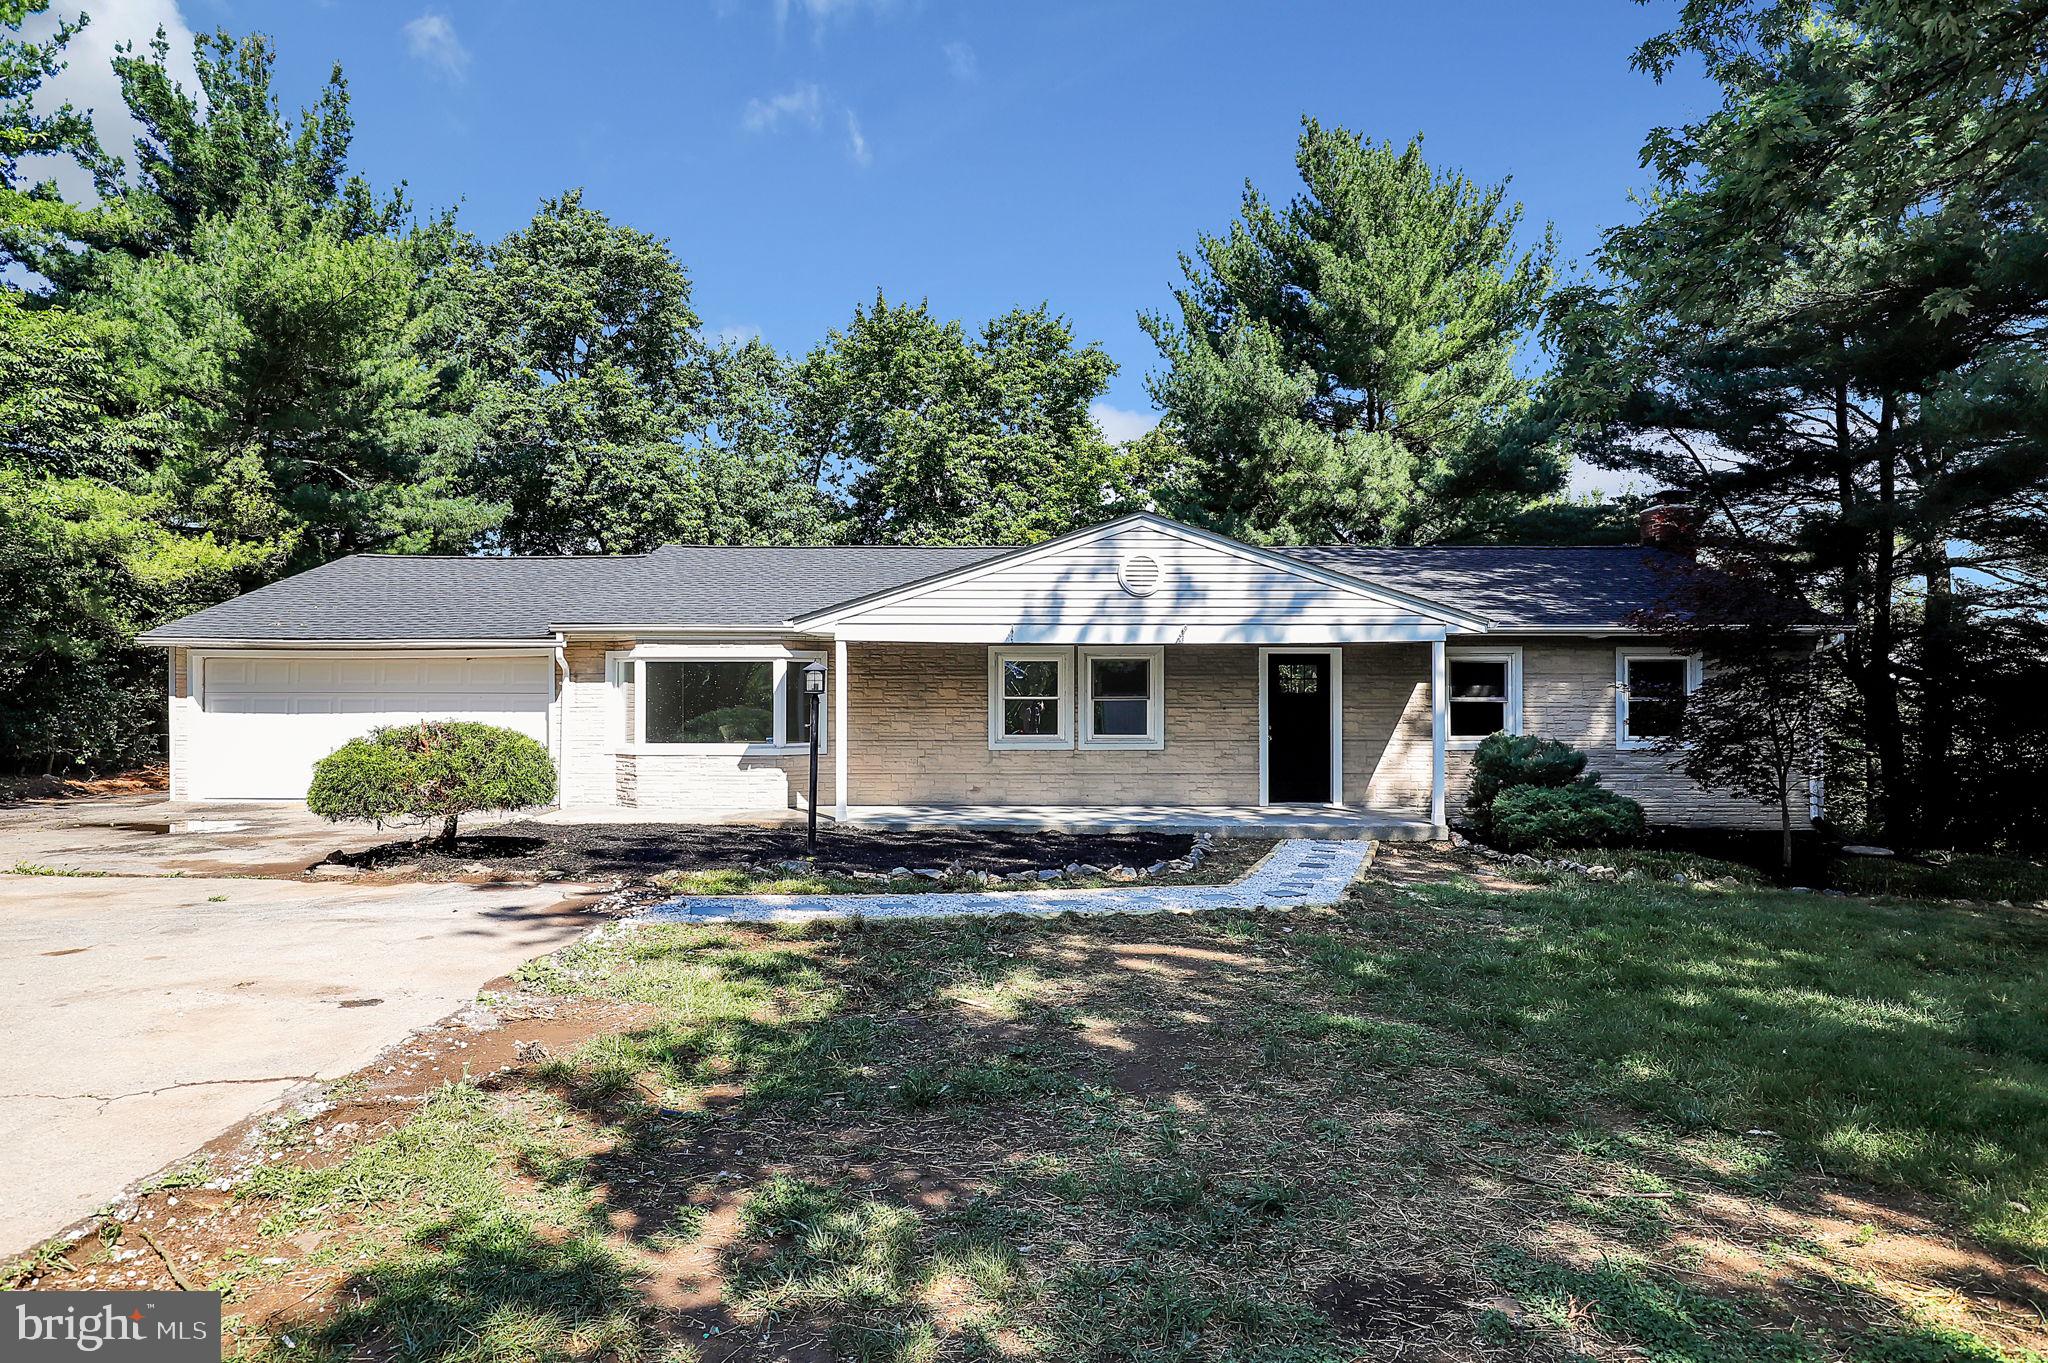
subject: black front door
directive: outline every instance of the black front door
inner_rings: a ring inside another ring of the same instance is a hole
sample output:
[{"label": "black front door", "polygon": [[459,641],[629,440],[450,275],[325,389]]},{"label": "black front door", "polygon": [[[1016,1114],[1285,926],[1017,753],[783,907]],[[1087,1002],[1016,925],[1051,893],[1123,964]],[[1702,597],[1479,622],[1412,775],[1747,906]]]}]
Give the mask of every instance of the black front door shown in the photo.
[{"label": "black front door", "polygon": [[1275,803],[1302,802],[1326,803],[1331,800],[1330,765],[1330,657],[1326,654],[1272,654],[1267,655],[1267,751],[1268,801]]}]

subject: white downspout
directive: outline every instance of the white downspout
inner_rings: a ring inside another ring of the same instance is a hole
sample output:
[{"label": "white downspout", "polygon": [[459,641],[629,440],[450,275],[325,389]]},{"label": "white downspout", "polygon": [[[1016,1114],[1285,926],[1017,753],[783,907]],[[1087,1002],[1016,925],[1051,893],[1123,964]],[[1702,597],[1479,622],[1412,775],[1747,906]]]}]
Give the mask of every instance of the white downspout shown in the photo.
[{"label": "white downspout", "polygon": [[1439,636],[1431,645],[1432,778],[1431,791],[1431,822],[1438,829],[1446,827],[1446,754],[1447,732],[1447,661],[1445,640]]}]

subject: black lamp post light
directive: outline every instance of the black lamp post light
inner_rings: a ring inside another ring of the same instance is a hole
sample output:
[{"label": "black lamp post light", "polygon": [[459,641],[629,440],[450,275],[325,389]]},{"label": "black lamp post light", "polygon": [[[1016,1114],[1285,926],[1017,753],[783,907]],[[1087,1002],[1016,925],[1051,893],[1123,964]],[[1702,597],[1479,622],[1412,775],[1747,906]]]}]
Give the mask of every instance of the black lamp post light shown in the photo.
[{"label": "black lamp post light", "polygon": [[820,720],[827,670],[823,661],[812,661],[803,670],[808,719],[809,753],[809,782],[807,848],[809,854],[815,855],[817,840]]}]

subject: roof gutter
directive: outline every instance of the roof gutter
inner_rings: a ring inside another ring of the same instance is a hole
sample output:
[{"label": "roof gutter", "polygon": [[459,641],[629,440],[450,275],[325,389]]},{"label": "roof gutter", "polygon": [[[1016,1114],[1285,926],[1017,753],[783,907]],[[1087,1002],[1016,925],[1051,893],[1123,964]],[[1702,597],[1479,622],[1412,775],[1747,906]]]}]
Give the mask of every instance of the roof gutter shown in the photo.
[{"label": "roof gutter", "polygon": [[376,650],[395,649],[544,652],[551,647],[548,636],[512,639],[333,639],[240,638],[213,636],[152,636],[145,633],[134,641],[140,646],[223,649],[333,650]]}]

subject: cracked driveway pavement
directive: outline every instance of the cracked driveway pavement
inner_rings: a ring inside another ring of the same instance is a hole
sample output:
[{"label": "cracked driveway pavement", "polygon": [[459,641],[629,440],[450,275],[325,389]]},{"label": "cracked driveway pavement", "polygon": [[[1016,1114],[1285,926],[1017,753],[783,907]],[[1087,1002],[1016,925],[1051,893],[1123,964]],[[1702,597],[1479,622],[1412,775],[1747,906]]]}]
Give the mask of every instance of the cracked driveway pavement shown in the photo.
[{"label": "cracked driveway pavement", "polygon": [[349,1074],[401,1037],[458,1009],[489,981],[576,938],[593,921],[562,901],[563,887],[436,885],[375,886],[254,879],[0,876],[0,1202],[0,1258],[23,1249],[103,1205],[128,1184],[173,1162],[302,1083]]}]

